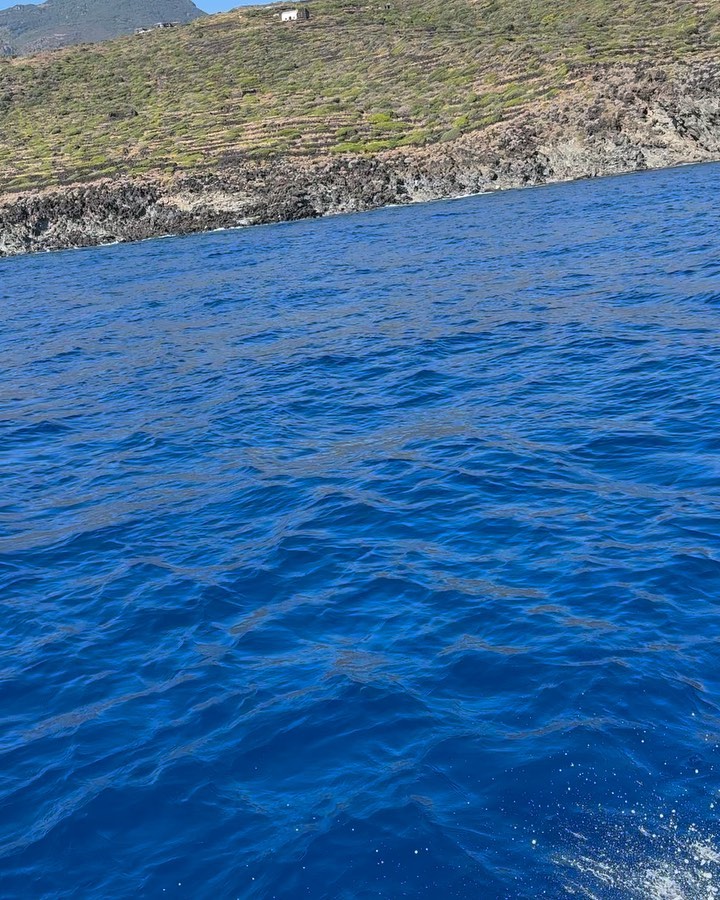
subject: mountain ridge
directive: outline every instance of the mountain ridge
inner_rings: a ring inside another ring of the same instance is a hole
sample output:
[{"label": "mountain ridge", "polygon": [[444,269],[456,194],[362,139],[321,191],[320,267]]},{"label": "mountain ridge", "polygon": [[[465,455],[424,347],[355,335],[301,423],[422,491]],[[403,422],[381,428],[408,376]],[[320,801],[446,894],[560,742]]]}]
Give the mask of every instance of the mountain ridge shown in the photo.
[{"label": "mountain ridge", "polygon": [[174,22],[184,24],[206,15],[190,0],[48,0],[41,4],[19,4],[0,11],[0,50],[5,55],[24,55],[84,43],[103,41],[130,34],[137,29],[151,26],[160,22]]}]

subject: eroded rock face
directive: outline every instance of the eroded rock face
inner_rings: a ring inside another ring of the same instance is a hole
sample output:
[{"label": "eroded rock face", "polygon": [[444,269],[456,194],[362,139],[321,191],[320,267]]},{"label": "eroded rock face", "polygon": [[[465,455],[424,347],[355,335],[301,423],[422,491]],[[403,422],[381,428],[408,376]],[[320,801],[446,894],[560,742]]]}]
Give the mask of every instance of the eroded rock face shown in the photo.
[{"label": "eroded rock face", "polygon": [[450,142],[416,150],[393,151],[373,156],[337,156],[249,163],[203,174],[181,174],[168,179],[116,180],[0,200],[0,255],[95,245],[238,226],[294,220],[502,189],[720,159],[720,64],[706,63],[666,70],[647,65],[587,68],[569,91],[541,107],[521,113],[516,119]]}]

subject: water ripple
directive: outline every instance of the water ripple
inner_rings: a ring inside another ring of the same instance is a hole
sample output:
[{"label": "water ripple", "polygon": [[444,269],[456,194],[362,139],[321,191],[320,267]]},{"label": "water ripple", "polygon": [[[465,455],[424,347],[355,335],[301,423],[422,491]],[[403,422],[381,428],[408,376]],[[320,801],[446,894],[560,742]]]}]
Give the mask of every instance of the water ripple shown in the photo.
[{"label": "water ripple", "polygon": [[720,896],[717,759],[720,740],[718,597],[720,593],[720,355],[718,166],[706,166],[318,221],[5,261],[0,270],[3,309],[0,410],[0,880],[3,897],[437,897],[710,900]]}]

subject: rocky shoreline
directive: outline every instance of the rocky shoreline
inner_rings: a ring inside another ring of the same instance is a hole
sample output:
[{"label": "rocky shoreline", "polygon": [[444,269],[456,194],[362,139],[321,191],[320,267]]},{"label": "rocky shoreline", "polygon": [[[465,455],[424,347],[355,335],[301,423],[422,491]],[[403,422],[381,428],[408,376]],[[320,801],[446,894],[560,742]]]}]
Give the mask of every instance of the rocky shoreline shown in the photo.
[{"label": "rocky shoreline", "polygon": [[708,58],[664,68],[650,65],[596,65],[577,72],[567,90],[531,110],[520,110],[514,118],[450,142],[411,150],[396,150],[374,155],[348,155],[254,161],[216,171],[152,178],[110,180],[0,198],[0,256],[91,246],[249,225],[296,220],[407,203],[720,159],[720,64]]}]

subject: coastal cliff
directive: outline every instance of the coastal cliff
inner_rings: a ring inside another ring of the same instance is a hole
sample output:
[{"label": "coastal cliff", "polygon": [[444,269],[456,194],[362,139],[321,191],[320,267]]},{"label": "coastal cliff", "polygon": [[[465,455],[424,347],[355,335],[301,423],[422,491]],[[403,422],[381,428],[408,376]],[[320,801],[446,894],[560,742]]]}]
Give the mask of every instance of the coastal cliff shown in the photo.
[{"label": "coastal cliff", "polygon": [[240,226],[295,220],[490,191],[720,159],[720,65],[707,58],[680,65],[589,66],[576,73],[573,89],[509,121],[430,147],[396,149],[375,154],[324,154],[312,159],[277,158],[168,177],[118,178],[11,196],[0,201],[0,255],[5,255],[103,244]]},{"label": "coastal cliff", "polygon": [[283,24],[278,6],[244,7],[223,15],[203,16],[187,25],[24,57],[0,59],[0,254],[7,255],[313,217],[524,186],[720,159],[720,8],[706,0],[487,0],[310,0],[308,19]]}]

